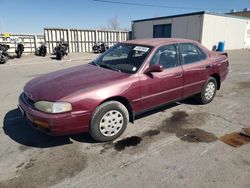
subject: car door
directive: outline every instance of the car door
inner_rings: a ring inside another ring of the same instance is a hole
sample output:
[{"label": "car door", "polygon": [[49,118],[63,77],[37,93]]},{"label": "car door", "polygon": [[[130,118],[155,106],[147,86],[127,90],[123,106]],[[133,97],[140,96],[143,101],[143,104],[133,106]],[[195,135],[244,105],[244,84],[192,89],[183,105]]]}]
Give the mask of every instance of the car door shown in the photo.
[{"label": "car door", "polygon": [[209,74],[208,74],[212,67],[211,63],[208,57],[204,51],[199,47],[196,45],[192,43],[182,43],[178,44],[180,51],[182,63],[183,73],[183,79],[184,83],[183,92],[183,97],[187,97],[197,93],[201,92],[202,89],[205,83],[208,78]]},{"label": "car door", "polygon": [[140,84],[141,96],[140,101],[141,109],[149,109],[153,107],[173,101],[182,97],[183,87],[183,71],[179,61],[179,55],[176,44],[169,44],[171,45],[160,46],[156,51],[149,63],[149,66],[156,64],[160,64],[164,67],[162,72],[155,72],[146,74],[142,73],[139,75],[140,79]]}]

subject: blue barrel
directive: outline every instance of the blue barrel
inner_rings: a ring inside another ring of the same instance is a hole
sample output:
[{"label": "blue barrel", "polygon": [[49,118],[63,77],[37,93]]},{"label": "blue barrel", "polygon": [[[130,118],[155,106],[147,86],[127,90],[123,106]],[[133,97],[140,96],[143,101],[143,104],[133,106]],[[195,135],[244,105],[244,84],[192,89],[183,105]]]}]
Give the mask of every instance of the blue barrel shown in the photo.
[{"label": "blue barrel", "polygon": [[225,46],[225,42],[220,42],[219,41],[218,46],[216,51],[220,51],[220,52],[224,51]]}]

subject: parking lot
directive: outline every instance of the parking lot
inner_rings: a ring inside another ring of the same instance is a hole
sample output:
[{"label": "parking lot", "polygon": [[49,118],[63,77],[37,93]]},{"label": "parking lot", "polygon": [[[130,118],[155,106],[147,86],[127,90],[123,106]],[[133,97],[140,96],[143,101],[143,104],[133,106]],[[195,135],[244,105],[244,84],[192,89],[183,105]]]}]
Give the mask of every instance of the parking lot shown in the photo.
[{"label": "parking lot", "polygon": [[22,117],[17,108],[18,98],[25,83],[31,79],[46,73],[89,62],[98,55],[89,53],[69,54],[60,62],[49,56],[43,57],[28,55],[18,59],[9,60],[7,64],[0,65],[0,105],[0,170],[0,187],[119,187],[163,187],[227,187],[250,188],[250,144],[246,144],[240,147],[235,148],[216,139],[228,133],[238,132],[244,127],[250,127],[250,50],[244,50],[229,51],[230,67],[229,75],[218,92],[213,102],[207,105],[199,105],[193,100],[185,100],[137,117],[134,124],[130,124],[125,132],[119,139],[109,143],[95,143],[87,133],[65,137],[52,137],[34,130]]}]

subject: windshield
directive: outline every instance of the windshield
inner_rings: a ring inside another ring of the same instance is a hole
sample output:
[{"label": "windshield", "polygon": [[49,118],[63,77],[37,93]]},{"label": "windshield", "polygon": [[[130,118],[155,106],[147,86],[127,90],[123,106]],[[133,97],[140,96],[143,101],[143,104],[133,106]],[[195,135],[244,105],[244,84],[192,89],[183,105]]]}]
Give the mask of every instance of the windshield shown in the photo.
[{"label": "windshield", "polygon": [[152,49],[152,47],[137,45],[131,44],[127,44],[119,43],[105,52],[104,54],[100,55],[97,59],[92,62],[94,65],[109,69],[116,71],[128,73],[136,73]]}]

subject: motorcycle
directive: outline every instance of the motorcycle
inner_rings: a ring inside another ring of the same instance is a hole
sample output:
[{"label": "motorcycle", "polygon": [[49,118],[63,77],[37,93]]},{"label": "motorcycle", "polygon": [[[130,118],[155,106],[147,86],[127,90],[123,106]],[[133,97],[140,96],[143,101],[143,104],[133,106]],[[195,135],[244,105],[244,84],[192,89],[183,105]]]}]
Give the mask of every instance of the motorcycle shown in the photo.
[{"label": "motorcycle", "polygon": [[56,59],[59,60],[60,60],[65,56],[63,55],[68,55],[67,50],[68,52],[68,44],[64,42],[60,41],[54,49],[53,52],[54,55],[56,55]]},{"label": "motorcycle", "polygon": [[21,57],[24,50],[24,45],[20,43],[18,43],[15,51],[17,55],[16,57],[19,58]]},{"label": "motorcycle", "polygon": [[8,53],[8,49],[10,48],[9,45],[1,44],[0,45],[0,64],[2,64],[6,63],[9,57],[10,57]]},{"label": "motorcycle", "polygon": [[47,48],[45,43],[42,43],[40,47],[37,48],[35,54],[41,56],[45,57],[47,53]]},{"label": "motorcycle", "polygon": [[93,52],[96,53],[103,53],[108,49],[110,48],[104,43],[99,44],[101,45],[95,44],[92,48]]}]

